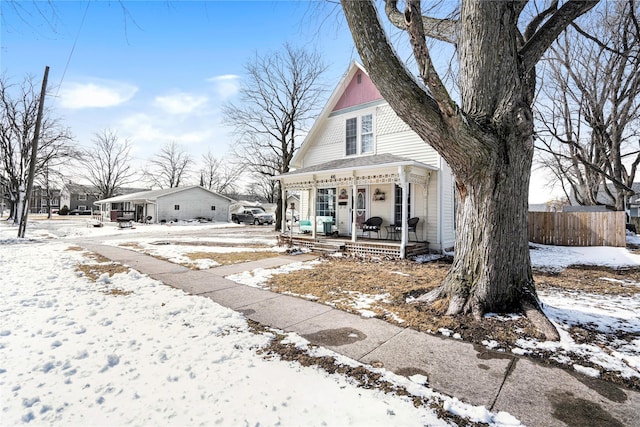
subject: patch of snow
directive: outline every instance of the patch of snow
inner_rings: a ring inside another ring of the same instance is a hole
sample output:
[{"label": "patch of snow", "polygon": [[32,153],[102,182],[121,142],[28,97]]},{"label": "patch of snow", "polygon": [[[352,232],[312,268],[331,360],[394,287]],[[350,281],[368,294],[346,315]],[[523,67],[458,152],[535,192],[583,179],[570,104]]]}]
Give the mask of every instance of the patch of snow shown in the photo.
[{"label": "patch of snow", "polygon": [[447,328],[439,328],[438,331],[439,332],[443,335],[449,337],[453,334],[453,331]]},{"label": "patch of snow", "polygon": [[600,376],[600,371],[596,369],[590,367],[586,367],[578,364],[573,364],[573,369],[578,372],[585,375],[592,377],[597,378]]},{"label": "patch of snow", "polygon": [[500,315],[495,313],[487,313],[483,316],[486,318],[489,318],[501,321],[510,321],[517,320],[523,317],[521,315],[513,313],[512,313],[504,315]]},{"label": "patch of snow", "polygon": [[443,258],[443,255],[437,254],[422,254],[424,255],[419,255],[414,258],[414,261],[418,263],[423,263],[432,262],[437,260]]},{"label": "patch of snow", "polygon": [[486,348],[490,349],[494,349],[500,346],[500,345],[497,341],[493,340],[483,340],[482,343]]},{"label": "patch of snow", "polygon": [[605,266],[614,268],[621,267],[640,266],[640,255],[633,254],[625,248],[615,247],[566,247],[543,245],[534,243],[530,243],[530,254],[532,267],[543,271],[556,272],[561,271],[571,265],[594,265]]}]

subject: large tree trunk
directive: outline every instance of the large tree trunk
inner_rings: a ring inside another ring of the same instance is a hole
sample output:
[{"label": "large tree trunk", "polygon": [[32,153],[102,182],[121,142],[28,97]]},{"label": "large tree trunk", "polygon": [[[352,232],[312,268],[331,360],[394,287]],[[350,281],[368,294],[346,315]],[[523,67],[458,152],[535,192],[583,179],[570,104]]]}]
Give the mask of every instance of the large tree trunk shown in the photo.
[{"label": "large tree trunk", "polygon": [[[531,37],[528,44],[518,28],[521,3],[509,1],[464,1],[461,9],[457,42],[460,73],[459,86],[462,101],[459,109],[452,101],[434,69],[424,38],[419,1],[407,1],[407,8],[403,15],[421,77],[428,88],[428,92],[413,79],[390,45],[372,2],[342,0],[343,9],[362,60],[376,86],[397,114],[419,135],[442,155],[455,173],[457,190],[455,256],[453,266],[441,287],[427,295],[425,299],[450,298],[448,314],[473,313],[477,318],[486,312],[503,312],[524,311],[549,339],[559,339],[557,331],[540,310],[532,276],[528,245],[528,190],[533,151],[533,126],[532,103],[535,90],[535,64],[546,47],[573,18],[586,11],[596,3],[569,2],[558,11],[559,20],[550,19],[542,27],[547,34]],[[387,6],[392,14],[397,2],[388,1]]]},{"label": "large tree trunk", "polygon": [[536,298],[530,263],[528,244],[528,197],[529,174],[533,150],[519,150],[518,154],[511,151],[508,163],[498,160],[491,168],[485,167],[483,171],[467,182],[458,181],[456,195],[456,234],[454,263],[442,286],[444,293],[451,298],[447,314],[472,313],[479,315],[486,312],[511,312],[521,310],[523,298],[533,302]]}]

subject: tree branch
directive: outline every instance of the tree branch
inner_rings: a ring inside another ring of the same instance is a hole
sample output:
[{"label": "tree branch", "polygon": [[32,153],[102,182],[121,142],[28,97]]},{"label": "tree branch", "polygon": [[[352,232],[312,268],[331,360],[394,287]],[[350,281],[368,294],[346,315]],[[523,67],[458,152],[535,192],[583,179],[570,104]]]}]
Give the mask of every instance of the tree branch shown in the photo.
[{"label": "tree branch", "polygon": [[567,27],[575,19],[593,8],[600,0],[571,0],[566,3],[558,10],[543,24],[539,30],[532,34],[520,51],[523,61],[524,71],[528,72],[532,70],[548,48]]},{"label": "tree branch", "polygon": [[[421,16],[423,31],[428,37],[452,44],[456,44],[458,37],[458,29],[459,25],[457,20],[449,19],[443,19]],[[385,0],[385,12],[390,22],[399,29],[403,30],[407,30],[407,26],[404,14],[400,12],[397,6],[398,0]]]},{"label": "tree branch", "polygon": [[457,108],[446,89],[433,65],[428,48],[426,44],[424,27],[421,22],[422,18],[420,14],[420,0],[409,0],[407,4],[405,15],[405,21],[410,40],[422,79],[429,88],[436,101],[445,120],[448,121],[457,116]]}]

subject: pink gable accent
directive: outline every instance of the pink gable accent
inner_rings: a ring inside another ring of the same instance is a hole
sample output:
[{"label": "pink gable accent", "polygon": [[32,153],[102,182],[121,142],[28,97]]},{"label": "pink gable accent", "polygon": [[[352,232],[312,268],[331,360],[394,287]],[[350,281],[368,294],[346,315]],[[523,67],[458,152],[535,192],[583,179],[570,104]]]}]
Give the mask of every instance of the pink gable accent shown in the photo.
[{"label": "pink gable accent", "polygon": [[[335,105],[332,111],[335,111],[354,106],[381,99],[382,97],[378,90],[371,80],[368,75],[359,70],[358,70]],[[358,83],[358,76],[360,76],[360,83]]]}]

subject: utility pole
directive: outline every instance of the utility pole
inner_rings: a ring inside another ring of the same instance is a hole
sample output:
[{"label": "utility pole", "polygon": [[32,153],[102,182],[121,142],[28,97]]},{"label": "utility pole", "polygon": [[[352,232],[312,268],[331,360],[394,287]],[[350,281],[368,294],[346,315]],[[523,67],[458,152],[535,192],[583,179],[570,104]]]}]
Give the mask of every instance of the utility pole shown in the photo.
[{"label": "utility pole", "polygon": [[43,113],[45,95],[47,84],[49,70],[49,66],[46,66],[45,68],[41,91],[40,95],[38,113],[35,128],[31,154],[29,172],[26,191],[22,205],[22,209],[18,233],[18,238],[24,238],[28,215],[29,203],[34,180],[37,156],[38,143],[42,119]]}]

